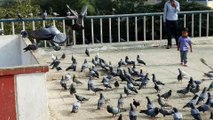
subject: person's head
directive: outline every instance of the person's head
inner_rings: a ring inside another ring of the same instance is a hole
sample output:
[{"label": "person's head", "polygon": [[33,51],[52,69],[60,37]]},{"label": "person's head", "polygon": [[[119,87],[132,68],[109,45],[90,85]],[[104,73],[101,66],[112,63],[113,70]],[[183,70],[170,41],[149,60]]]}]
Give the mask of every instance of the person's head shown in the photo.
[{"label": "person's head", "polygon": [[189,29],[187,28],[183,28],[182,31],[182,35],[183,37],[187,37],[188,35]]}]

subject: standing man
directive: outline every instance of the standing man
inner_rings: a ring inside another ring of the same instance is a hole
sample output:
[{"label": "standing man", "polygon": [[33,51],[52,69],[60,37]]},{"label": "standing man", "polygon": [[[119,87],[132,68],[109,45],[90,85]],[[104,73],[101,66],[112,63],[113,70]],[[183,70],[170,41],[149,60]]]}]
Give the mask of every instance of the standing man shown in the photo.
[{"label": "standing man", "polygon": [[164,26],[166,26],[167,32],[167,38],[168,40],[167,49],[170,49],[172,46],[172,34],[173,36],[174,37],[176,41],[176,46],[178,43],[178,13],[180,10],[180,6],[178,1],[174,0],[171,0],[167,1],[164,5],[164,13],[163,18],[164,22]]}]

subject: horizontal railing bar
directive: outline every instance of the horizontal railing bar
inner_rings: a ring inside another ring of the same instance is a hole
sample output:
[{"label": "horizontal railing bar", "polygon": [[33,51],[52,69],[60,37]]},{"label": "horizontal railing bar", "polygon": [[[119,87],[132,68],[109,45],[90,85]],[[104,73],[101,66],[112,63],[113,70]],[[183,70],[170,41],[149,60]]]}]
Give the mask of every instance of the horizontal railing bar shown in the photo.
[{"label": "horizontal railing bar", "polygon": [[[157,12],[153,13],[141,13],[129,14],[125,14],[109,15],[105,15],[89,16],[84,17],[87,19],[98,19],[100,18],[105,19],[112,18],[116,18],[121,17],[119,18],[125,17],[129,17],[144,16],[150,16],[163,15],[163,12]],[[26,21],[24,22],[30,21],[28,22],[33,21],[43,21],[44,19],[42,18],[23,18],[22,20],[20,19],[16,19],[13,18],[9,19],[0,19],[0,22],[19,22]],[[182,11],[177,14],[181,14],[179,15],[183,14],[198,14],[202,13],[200,14],[209,13],[213,13],[213,10],[206,10],[202,11]],[[70,18],[66,17],[48,17],[44,20],[48,21],[51,20],[69,20],[76,19],[76,17],[72,16],[68,17]]]}]

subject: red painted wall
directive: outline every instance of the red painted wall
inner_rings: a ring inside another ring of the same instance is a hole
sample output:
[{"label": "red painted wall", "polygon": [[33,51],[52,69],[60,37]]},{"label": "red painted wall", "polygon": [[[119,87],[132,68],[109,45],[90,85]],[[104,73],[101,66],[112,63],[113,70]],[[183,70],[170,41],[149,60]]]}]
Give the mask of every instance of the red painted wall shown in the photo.
[{"label": "red painted wall", "polygon": [[9,75],[11,76],[0,76],[0,120],[16,120],[16,113],[15,96],[14,79],[14,75]]}]

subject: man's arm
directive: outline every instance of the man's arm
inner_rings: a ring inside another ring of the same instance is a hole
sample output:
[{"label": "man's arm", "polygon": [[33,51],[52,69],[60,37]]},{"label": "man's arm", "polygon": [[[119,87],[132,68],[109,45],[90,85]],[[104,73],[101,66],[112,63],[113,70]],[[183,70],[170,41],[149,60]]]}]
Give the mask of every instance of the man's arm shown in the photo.
[{"label": "man's arm", "polygon": [[164,9],[163,20],[164,24],[166,22],[166,18],[167,10],[167,1],[164,5]]},{"label": "man's arm", "polygon": [[180,6],[179,2],[176,2],[176,12],[180,12]]}]

